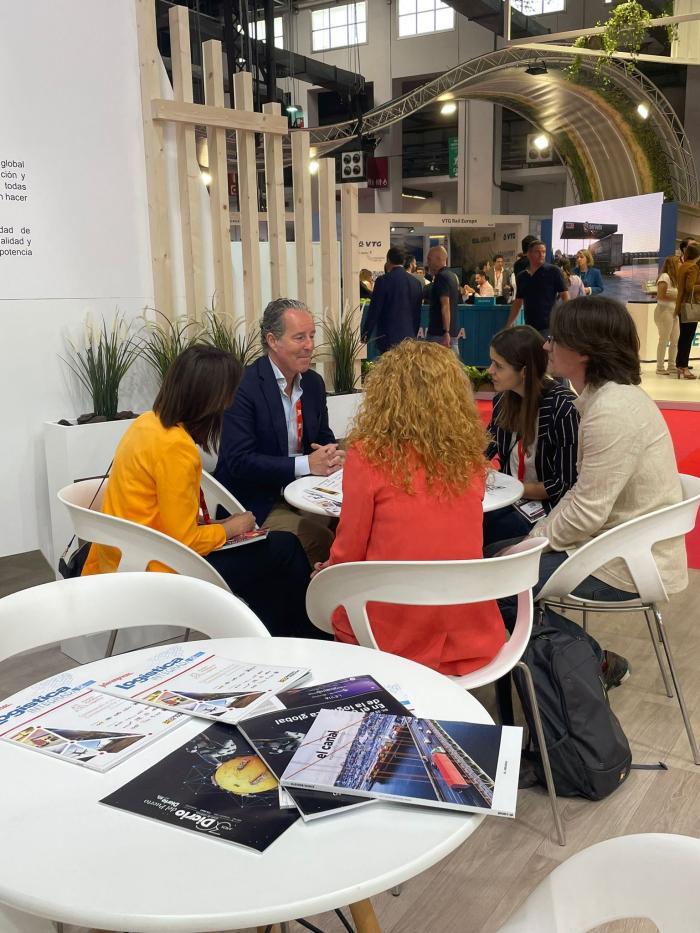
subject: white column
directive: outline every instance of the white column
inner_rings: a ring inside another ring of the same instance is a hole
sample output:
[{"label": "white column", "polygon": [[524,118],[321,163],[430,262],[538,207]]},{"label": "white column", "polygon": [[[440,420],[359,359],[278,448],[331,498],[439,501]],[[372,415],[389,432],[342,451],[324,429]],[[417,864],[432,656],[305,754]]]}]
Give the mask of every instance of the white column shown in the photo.
[{"label": "white column", "polygon": [[494,105],[486,102],[469,100],[459,102],[458,109],[458,213],[475,214],[491,214],[494,206],[493,163],[494,154],[493,135]]}]

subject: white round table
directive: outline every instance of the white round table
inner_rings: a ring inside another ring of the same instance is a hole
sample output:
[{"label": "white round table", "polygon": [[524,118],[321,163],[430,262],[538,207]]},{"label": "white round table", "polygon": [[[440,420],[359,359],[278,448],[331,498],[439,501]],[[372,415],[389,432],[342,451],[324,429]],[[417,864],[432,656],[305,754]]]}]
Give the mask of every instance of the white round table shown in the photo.
[{"label": "white round table", "polygon": [[[458,847],[478,826],[482,817],[380,802],[306,824],[300,819],[263,853],[206,838],[100,804],[99,800],[140,773],[202,729],[203,720],[192,720],[103,775],[0,742],[0,767],[5,805],[0,812],[0,902],[54,920],[111,930],[170,933],[203,933],[270,924],[345,906],[387,890],[428,869]],[[399,683],[420,715],[487,723],[493,722],[479,702],[446,677],[413,662],[378,651],[332,642],[274,638],[235,638],[194,643],[236,659],[310,666],[315,683],[367,672],[383,684]],[[103,678],[124,666],[119,656],[84,665],[85,675]]]},{"label": "white round table", "polygon": [[[523,485],[517,478],[492,470],[483,501],[483,512],[490,512],[511,505],[523,496],[524,489]],[[317,485],[321,482],[322,477],[310,475],[298,478],[284,488],[284,497],[288,504],[300,510],[328,517],[329,513],[323,508],[311,500],[307,499],[304,495],[305,490]]]}]

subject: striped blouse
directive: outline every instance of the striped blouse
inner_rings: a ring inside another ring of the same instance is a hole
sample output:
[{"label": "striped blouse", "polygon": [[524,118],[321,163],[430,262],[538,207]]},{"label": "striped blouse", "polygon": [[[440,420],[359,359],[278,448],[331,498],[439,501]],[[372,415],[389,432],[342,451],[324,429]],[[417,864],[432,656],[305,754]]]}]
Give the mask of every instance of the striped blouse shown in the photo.
[{"label": "striped blouse", "polygon": [[[535,467],[538,480],[544,484],[549,498],[542,502],[547,513],[575,483],[577,478],[577,460],[579,413],[574,406],[575,394],[558,383],[553,383],[547,387],[540,401],[535,459]],[[497,424],[502,397],[501,393],[494,396],[492,416],[488,428],[492,441],[487,451],[487,459],[498,454],[501,472],[510,474],[510,462],[512,449],[517,442],[517,435],[504,429]]]}]

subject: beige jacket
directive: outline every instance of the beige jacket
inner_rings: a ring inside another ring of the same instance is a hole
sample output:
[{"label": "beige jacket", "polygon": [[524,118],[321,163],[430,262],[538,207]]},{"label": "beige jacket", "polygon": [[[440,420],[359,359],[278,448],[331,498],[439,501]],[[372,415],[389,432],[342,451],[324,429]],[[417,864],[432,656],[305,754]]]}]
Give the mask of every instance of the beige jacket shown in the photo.
[{"label": "beige jacket", "polygon": [[[636,517],[681,501],[682,493],[672,443],[667,427],[655,403],[640,387],[608,382],[597,388],[587,386],[574,404],[581,414],[577,463],[578,480],[544,519],[537,523],[531,534],[547,536],[553,549],[559,551],[574,549],[602,532]],[[685,542],[682,536],[656,544],[652,551],[668,594],[684,590],[688,584]],[[615,559],[596,571],[594,576],[624,591],[634,592],[635,588],[626,566],[622,559]]]}]

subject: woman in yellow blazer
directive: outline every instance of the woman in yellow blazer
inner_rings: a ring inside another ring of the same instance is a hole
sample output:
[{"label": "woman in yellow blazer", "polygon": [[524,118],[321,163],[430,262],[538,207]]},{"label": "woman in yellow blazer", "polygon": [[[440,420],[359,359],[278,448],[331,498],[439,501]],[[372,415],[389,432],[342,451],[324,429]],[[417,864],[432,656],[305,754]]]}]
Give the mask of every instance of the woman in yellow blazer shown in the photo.
[{"label": "woman in yellow blazer", "polygon": [[[255,522],[251,512],[202,524],[199,519],[201,466],[197,443],[207,452],[218,445],[224,411],[231,404],[241,376],[241,367],[234,357],[213,347],[196,346],[186,349],[171,366],[150,412],[143,413],[128,429],[117,448],[103,502],[103,512],[153,528],[176,539],[206,558],[220,573],[233,591],[247,602],[273,635],[321,636],[309,621],[305,610],[305,593],[309,578],[309,563],[296,536],[285,532],[270,532],[265,540],[238,548],[216,552],[231,536],[253,529]],[[118,549],[93,543],[82,575],[117,571],[120,558]],[[153,560],[148,570],[170,572],[169,568]]]}]

